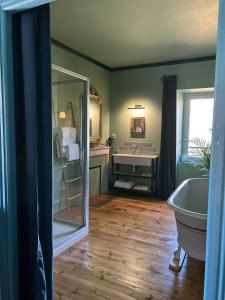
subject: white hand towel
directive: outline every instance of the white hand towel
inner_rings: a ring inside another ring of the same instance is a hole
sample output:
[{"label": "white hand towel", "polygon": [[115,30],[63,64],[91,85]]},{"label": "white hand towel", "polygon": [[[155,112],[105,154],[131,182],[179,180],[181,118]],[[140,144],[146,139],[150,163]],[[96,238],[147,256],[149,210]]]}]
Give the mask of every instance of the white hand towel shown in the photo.
[{"label": "white hand towel", "polygon": [[59,132],[58,134],[61,147],[68,146],[66,145],[70,144],[70,127],[61,127],[60,129],[59,127]]},{"label": "white hand towel", "polygon": [[149,186],[139,185],[135,185],[134,188],[136,190],[145,191],[149,191]]},{"label": "white hand towel", "polygon": [[70,137],[69,140],[70,138],[69,144],[76,144],[76,128],[72,127],[70,129]]},{"label": "white hand towel", "polygon": [[115,187],[122,188],[131,189],[135,184],[135,182],[133,181],[120,180],[116,180],[115,184],[114,185]]},{"label": "white hand towel", "polygon": [[62,127],[60,128],[59,129],[59,140],[62,148],[63,147],[72,144],[76,144],[76,128],[72,127]]},{"label": "white hand towel", "polygon": [[69,160],[67,161],[71,161],[79,159],[79,145],[77,144],[71,144],[67,146],[66,157]]}]

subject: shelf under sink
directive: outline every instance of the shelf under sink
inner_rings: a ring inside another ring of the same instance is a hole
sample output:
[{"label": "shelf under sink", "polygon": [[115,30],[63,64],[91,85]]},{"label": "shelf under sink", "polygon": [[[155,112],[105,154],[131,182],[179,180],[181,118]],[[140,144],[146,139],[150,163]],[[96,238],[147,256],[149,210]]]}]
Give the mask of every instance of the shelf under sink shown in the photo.
[{"label": "shelf under sink", "polygon": [[155,178],[154,175],[153,177],[151,173],[137,172],[132,172],[118,171],[114,171],[114,175],[120,176],[131,177],[144,178],[149,179],[153,179]]}]

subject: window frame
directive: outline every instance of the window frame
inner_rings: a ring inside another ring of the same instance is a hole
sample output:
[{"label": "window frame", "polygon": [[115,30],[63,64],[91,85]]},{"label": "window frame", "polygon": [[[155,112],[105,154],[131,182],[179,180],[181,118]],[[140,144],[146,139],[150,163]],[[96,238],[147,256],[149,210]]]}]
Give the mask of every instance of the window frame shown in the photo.
[{"label": "window frame", "polygon": [[201,98],[208,99],[213,98],[215,102],[214,90],[212,91],[192,92],[188,92],[184,94],[183,109],[183,117],[182,136],[181,159],[183,161],[196,161],[200,159],[200,156],[196,155],[191,157],[188,153],[188,145],[189,127],[190,107],[190,101],[194,99],[203,99]]}]

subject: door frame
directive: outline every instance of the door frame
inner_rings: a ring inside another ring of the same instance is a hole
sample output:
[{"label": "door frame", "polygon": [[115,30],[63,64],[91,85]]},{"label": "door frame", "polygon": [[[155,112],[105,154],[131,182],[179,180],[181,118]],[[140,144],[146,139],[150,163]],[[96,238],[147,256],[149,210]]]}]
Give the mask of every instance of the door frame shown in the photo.
[{"label": "door frame", "polygon": [[214,119],[213,124],[212,149],[212,155],[210,176],[209,191],[208,219],[207,238],[206,265],[205,277],[204,300],[225,300],[225,117],[224,119],[225,111],[225,61],[224,57],[225,53],[225,0],[219,0],[219,13],[218,30],[217,43],[216,66],[215,89]]},{"label": "door frame", "polygon": [[[12,41],[12,15],[17,12],[25,10],[51,2],[54,0],[1,0],[0,5],[0,278],[1,282],[0,289],[0,293],[1,299],[14,300],[18,299],[17,259],[15,252],[17,243],[16,210],[16,192],[15,157],[15,134],[14,129],[15,125],[14,114],[13,80]],[[210,175],[208,223],[206,266],[204,300],[223,300],[225,297],[225,275],[224,271],[225,263],[225,124],[224,120],[225,104],[225,61],[223,58],[225,51],[225,1],[220,0],[219,11],[219,22],[217,46],[214,119],[212,149],[212,164]]]},{"label": "door frame", "polygon": [[0,0],[0,283],[0,299],[14,300],[18,300],[18,273],[17,242],[17,217],[16,194],[16,180],[15,139],[14,99],[13,84],[13,66],[12,43],[12,18],[13,14],[45,4],[52,2],[52,0]]}]

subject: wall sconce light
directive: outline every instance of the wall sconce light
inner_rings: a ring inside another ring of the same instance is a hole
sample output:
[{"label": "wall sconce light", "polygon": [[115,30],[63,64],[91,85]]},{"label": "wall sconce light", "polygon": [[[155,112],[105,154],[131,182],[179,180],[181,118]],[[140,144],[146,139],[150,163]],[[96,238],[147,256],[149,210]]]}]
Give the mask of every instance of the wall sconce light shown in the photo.
[{"label": "wall sconce light", "polygon": [[64,119],[66,118],[66,112],[62,111],[60,111],[59,114],[59,118]]},{"label": "wall sconce light", "polygon": [[128,107],[128,109],[145,109],[145,107],[143,105],[139,104],[135,104],[135,106],[133,107]]}]

